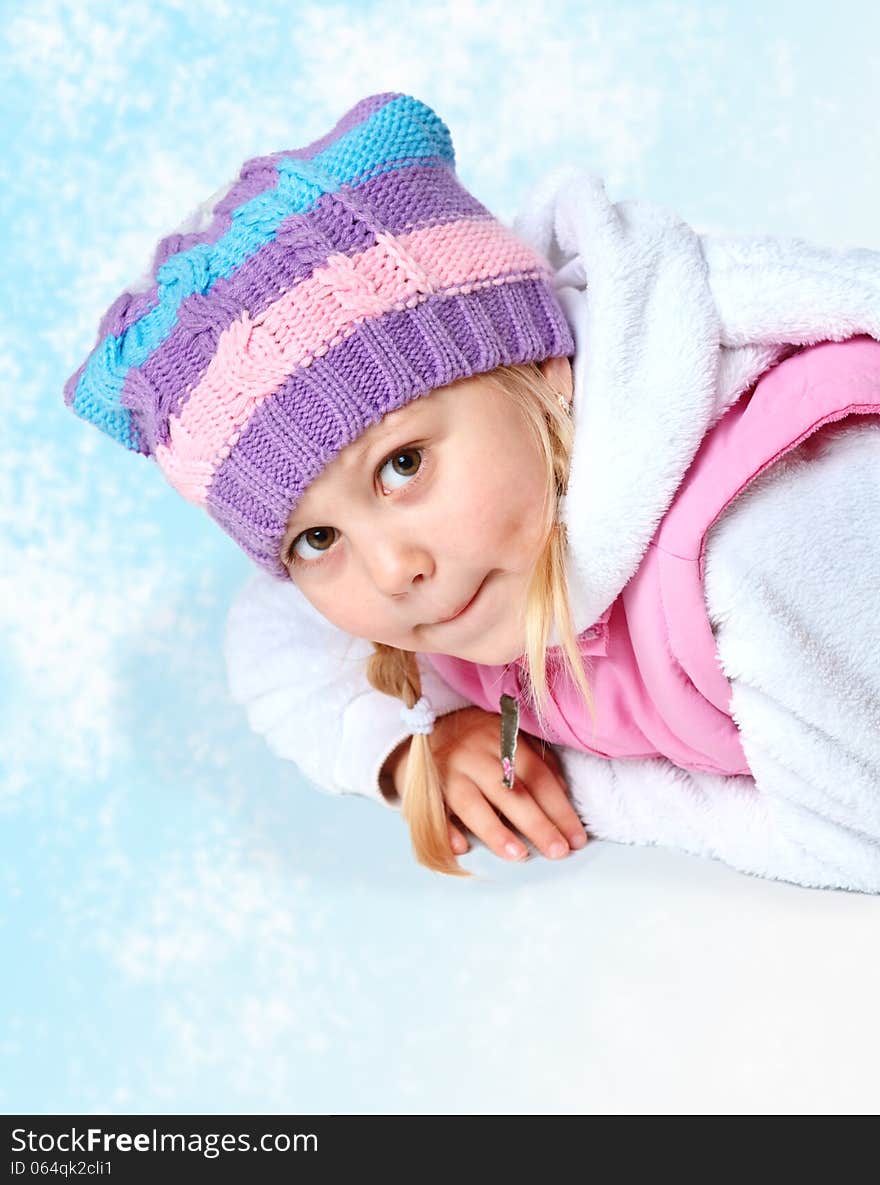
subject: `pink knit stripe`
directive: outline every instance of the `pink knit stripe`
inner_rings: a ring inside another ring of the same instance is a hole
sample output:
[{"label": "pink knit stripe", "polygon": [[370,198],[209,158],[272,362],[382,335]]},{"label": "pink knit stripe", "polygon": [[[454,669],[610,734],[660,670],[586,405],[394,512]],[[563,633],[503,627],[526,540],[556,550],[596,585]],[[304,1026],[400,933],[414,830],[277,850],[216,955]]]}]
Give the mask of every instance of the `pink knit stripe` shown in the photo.
[{"label": "pink knit stripe", "polygon": [[178,414],[169,419],[169,444],[156,447],[156,460],[168,480],[188,501],[204,506],[214,473],[229,455],[257,408],[299,367],[306,367],[356,330],[360,322],[417,304],[435,294],[453,295],[491,284],[499,284],[550,275],[549,264],[498,221],[461,220],[393,237],[384,232],[376,233],[377,243],[354,257],[334,254],[307,279],[281,295],[253,320],[246,310],[219,335],[215,355]]}]

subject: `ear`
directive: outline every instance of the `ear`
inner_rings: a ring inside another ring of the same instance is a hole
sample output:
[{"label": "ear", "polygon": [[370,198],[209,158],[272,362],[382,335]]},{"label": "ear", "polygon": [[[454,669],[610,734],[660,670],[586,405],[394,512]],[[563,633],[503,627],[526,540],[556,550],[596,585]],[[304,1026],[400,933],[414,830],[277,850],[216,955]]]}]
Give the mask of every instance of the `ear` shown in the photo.
[{"label": "ear", "polygon": [[568,358],[564,356],[552,356],[539,363],[539,367],[544,375],[554,387],[558,391],[565,397],[566,401],[570,403],[573,395],[573,378],[571,365]]}]

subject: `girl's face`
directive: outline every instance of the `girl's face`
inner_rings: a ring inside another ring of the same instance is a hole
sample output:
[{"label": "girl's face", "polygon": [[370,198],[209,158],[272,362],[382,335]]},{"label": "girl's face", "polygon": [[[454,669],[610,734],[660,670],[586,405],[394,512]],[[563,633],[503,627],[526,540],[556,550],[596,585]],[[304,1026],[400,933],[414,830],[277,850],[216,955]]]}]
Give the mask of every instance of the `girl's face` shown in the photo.
[{"label": "girl's face", "polygon": [[[282,546],[282,557],[296,586],[324,617],[349,634],[405,650],[443,654],[493,665],[516,661],[525,651],[524,613],[528,581],[543,544],[538,513],[547,488],[544,464],[524,420],[512,413],[509,399],[479,375],[436,390],[387,415],[339,453],[308,489],[290,517]],[[540,366],[552,384],[569,400],[572,392],[571,368],[567,358],[551,358]]]}]

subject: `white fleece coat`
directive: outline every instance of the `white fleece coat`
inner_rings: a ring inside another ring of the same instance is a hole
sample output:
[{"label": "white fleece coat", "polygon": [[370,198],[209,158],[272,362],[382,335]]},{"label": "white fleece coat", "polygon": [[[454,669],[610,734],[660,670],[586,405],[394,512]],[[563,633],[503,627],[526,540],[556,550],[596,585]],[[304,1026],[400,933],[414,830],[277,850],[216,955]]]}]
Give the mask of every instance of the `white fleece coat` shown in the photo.
[{"label": "white fleece coat", "polygon": [[[718,858],[743,871],[804,884],[880,892],[880,427],[872,416],[823,428],[819,447],[798,448],[755,480],[714,525],[706,549],[706,602],[752,777],[726,777],[681,770],[663,758],[610,760],[560,746],[573,800],[593,835],[622,842],[662,844]],[[880,341],[880,253],[863,249],[832,250],[797,239],[701,235],[663,207],[642,201],[609,202],[600,177],[566,166],[537,185],[513,229],[553,263],[558,294],[575,335],[574,385],[575,447],[564,514],[569,536],[572,605],[577,632],[595,623],[632,576],[706,433],[756,378],[798,346],[867,333]],[[378,771],[405,734],[398,701],[371,689],[363,672],[371,644],[340,632],[311,608],[293,584],[257,572],[238,594],[228,616],[225,648],[231,694],[278,755],[293,760],[316,785],[330,793],[362,793],[388,805],[378,786]],[[420,658],[424,692],[440,714],[468,704]]]}]

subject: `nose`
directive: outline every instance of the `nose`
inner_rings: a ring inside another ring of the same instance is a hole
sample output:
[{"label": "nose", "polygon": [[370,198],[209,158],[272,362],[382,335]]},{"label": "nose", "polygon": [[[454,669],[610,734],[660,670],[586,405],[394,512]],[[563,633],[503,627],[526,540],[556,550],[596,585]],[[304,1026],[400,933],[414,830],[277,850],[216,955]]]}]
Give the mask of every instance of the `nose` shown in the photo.
[{"label": "nose", "polygon": [[404,537],[400,531],[393,528],[387,530],[377,531],[367,543],[364,559],[368,571],[376,587],[387,596],[399,596],[410,591],[418,579],[428,578],[433,570],[433,562],[427,549],[416,541]]}]

